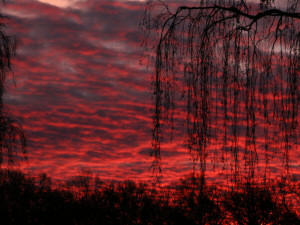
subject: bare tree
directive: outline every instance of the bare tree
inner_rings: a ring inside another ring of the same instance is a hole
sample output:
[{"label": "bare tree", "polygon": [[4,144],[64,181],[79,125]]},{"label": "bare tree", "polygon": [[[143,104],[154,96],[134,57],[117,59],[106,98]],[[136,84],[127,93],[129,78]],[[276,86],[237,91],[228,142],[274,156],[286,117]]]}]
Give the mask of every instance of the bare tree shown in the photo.
[{"label": "bare tree", "polygon": [[185,2],[185,7],[163,1],[148,0],[142,24],[145,34],[144,45],[147,53],[155,58],[155,71],[153,77],[153,91],[155,108],[153,120],[153,131],[152,154],[154,158],[154,169],[160,169],[160,158],[161,144],[165,133],[162,129],[163,124],[171,129],[171,136],[177,121],[182,119],[175,116],[185,108],[185,124],[187,129],[185,143],[195,162],[200,162],[200,169],[203,179],[207,166],[207,161],[210,157],[215,164],[220,163],[232,173],[232,180],[237,181],[242,175],[254,180],[255,173],[258,169],[258,161],[264,161],[264,178],[267,179],[270,172],[270,160],[276,156],[282,157],[284,179],[289,178],[289,170],[290,152],[299,149],[299,108],[300,94],[299,90],[300,82],[299,72],[300,64],[300,24],[299,1],[295,0],[278,1],[274,0],[261,0],[260,2],[252,0],[200,0],[196,3]]},{"label": "bare tree", "polygon": [[17,158],[17,154],[20,149],[23,154],[27,153],[26,152],[26,139],[23,131],[21,127],[16,120],[12,119],[9,113],[6,109],[3,104],[3,95],[5,92],[5,81],[7,76],[12,70],[11,64],[11,60],[16,54],[17,46],[19,42],[17,38],[13,36],[9,36],[5,31],[5,23],[7,22],[8,18],[0,13],[0,168],[4,159],[7,159],[8,165],[12,165],[16,162]]}]

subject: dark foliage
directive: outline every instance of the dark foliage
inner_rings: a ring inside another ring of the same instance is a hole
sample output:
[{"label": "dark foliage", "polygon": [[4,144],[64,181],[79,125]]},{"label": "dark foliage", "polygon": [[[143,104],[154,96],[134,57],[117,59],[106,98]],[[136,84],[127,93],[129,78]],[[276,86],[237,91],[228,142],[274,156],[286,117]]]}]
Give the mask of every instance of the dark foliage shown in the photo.
[{"label": "dark foliage", "polygon": [[[273,188],[262,186],[255,186],[248,183],[241,185],[239,191],[220,190],[213,185],[200,187],[199,179],[186,178],[171,186],[153,189],[144,183],[136,183],[129,181],[110,183],[99,182],[98,178],[91,177],[88,190],[78,182],[72,182],[54,189],[50,178],[43,174],[37,177],[30,177],[18,171],[1,170],[0,175],[0,212],[1,224],[82,224],[86,225],[93,224],[176,224],[180,225],[209,224],[300,224],[299,213],[287,200],[283,201],[279,192],[273,191],[279,186],[274,184]],[[85,174],[78,176],[75,180],[79,181],[78,177],[85,177]]]}]

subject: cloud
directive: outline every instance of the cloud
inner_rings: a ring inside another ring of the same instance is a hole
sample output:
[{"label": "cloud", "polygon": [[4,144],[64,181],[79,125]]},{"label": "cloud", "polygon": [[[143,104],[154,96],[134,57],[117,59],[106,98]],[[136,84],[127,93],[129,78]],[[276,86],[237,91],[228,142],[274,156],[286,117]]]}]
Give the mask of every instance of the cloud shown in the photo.
[{"label": "cloud", "polygon": [[[21,38],[23,44],[19,50],[19,54],[13,61],[14,73],[17,86],[8,80],[7,87],[8,91],[4,100],[14,114],[21,118],[28,138],[29,171],[38,173],[45,172],[57,179],[65,179],[77,173],[83,168],[89,168],[93,171],[98,171],[103,179],[150,179],[152,158],[148,154],[151,145],[152,113],[153,109],[150,90],[152,72],[145,69],[145,65],[138,64],[143,50],[140,46],[143,36],[139,28],[145,6],[145,1],[104,1],[90,0],[54,1],[14,0],[7,2],[3,12],[11,16],[8,28],[8,32]],[[177,179],[192,168],[190,156],[182,144],[185,136],[183,128],[175,132],[177,139],[172,143],[166,143],[162,151],[164,180]],[[244,129],[245,124],[239,124],[237,129]]]}]

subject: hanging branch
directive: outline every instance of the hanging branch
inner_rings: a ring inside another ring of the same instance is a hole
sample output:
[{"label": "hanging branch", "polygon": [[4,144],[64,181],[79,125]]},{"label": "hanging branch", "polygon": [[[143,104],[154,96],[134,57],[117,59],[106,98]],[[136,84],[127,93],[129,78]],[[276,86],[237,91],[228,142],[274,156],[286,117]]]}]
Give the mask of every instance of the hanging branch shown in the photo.
[{"label": "hanging branch", "polygon": [[[259,160],[265,160],[265,175],[269,170],[269,163],[272,158],[281,154],[286,178],[289,176],[289,157],[291,150],[299,148],[297,141],[299,134],[299,102],[300,96],[299,89],[300,81],[299,76],[300,60],[300,13],[295,11],[298,3],[290,1],[286,11],[274,8],[270,8],[271,2],[262,1],[262,8],[241,0],[239,4],[234,1],[201,1],[198,7],[180,6],[174,12],[162,1],[149,1],[145,13],[143,24],[145,35],[145,50],[154,49],[155,65],[155,74],[153,78],[153,93],[155,102],[154,106],[152,154],[158,171],[160,171],[160,154],[163,137],[162,126],[166,124],[171,124],[171,130],[174,129],[174,112],[183,108],[175,108],[182,100],[186,105],[186,123],[187,131],[185,141],[186,145],[193,157],[200,165],[200,172],[204,178],[207,167],[207,160],[212,154],[212,148],[218,145],[218,140],[222,140],[222,147],[218,148],[220,159],[214,158],[217,162],[223,162],[223,167],[232,170],[232,178],[236,183],[241,175],[246,175],[250,180],[254,180],[256,172],[261,169],[257,167]],[[148,43],[155,39],[153,46]],[[174,87],[182,87],[180,91]],[[260,151],[264,151],[263,159]]]},{"label": "hanging branch", "polygon": [[25,135],[20,125],[13,119],[11,117],[5,108],[3,104],[3,96],[5,92],[5,81],[7,76],[12,70],[11,64],[11,60],[16,54],[17,48],[19,41],[16,37],[6,34],[5,29],[5,22],[8,18],[0,13],[0,169],[3,162],[5,158],[7,160],[8,166],[12,166],[17,160],[18,152],[20,149],[26,159],[27,146],[26,139]]}]

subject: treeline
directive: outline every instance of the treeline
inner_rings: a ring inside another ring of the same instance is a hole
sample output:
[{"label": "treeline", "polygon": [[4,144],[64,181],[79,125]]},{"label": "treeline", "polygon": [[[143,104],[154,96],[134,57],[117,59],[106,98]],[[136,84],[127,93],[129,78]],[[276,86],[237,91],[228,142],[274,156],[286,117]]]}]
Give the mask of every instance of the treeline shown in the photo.
[{"label": "treeline", "polygon": [[35,177],[26,175],[19,171],[0,170],[0,224],[77,224],[108,224],[190,224],[252,224],[300,224],[299,211],[299,187],[290,185],[287,189],[283,183],[278,183],[270,185],[256,185],[245,182],[238,189],[224,190],[214,185],[207,185],[199,183],[199,179],[186,178],[179,181],[174,185],[158,189],[143,183],[137,183],[130,181],[106,183],[86,172],[55,188],[50,178],[45,174]]}]

